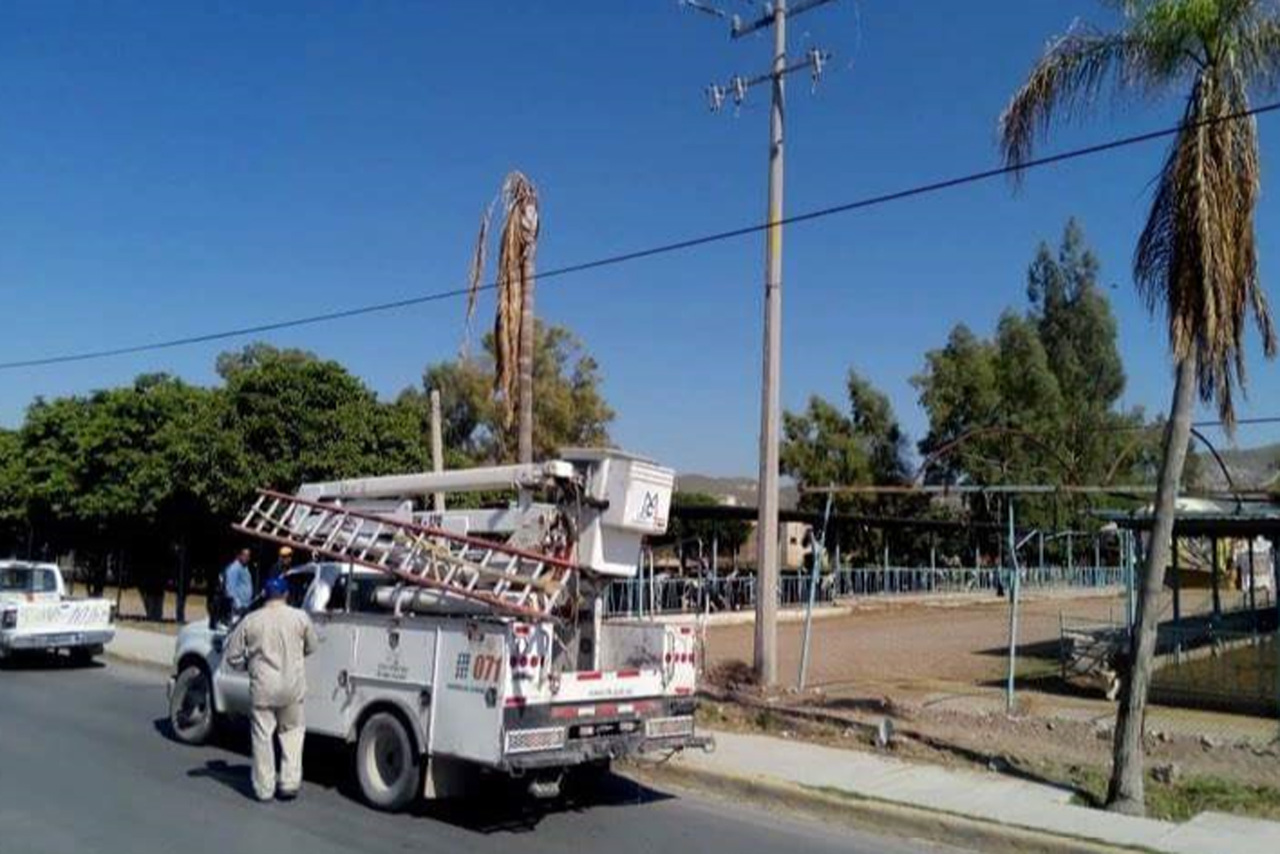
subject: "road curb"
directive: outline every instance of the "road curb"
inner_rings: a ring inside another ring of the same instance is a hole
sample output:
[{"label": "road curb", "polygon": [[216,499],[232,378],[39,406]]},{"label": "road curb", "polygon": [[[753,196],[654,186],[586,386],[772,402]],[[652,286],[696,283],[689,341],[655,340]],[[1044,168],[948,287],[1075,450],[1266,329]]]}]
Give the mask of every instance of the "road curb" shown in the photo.
[{"label": "road curb", "polygon": [[1013,825],[1006,825],[947,812],[905,805],[856,795],[838,796],[777,780],[747,777],[669,762],[665,763],[632,763],[618,770],[639,781],[657,785],[667,784],[693,790],[722,799],[745,800],[764,806],[774,806],[821,820],[862,830],[900,837],[915,838],[983,852],[1042,852],[1046,854],[1110,854],[1139,851],[1145,849],[1111,845],[1081,838],[1062,836]]}]

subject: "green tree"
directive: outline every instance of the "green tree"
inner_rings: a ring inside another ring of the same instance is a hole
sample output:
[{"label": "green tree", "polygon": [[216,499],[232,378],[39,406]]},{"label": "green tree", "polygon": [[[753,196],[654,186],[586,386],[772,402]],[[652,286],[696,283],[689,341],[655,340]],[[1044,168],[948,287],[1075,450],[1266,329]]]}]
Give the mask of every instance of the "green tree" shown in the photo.
[{"label": "green tree", "polygon": [[919,444],[926,481],[931,483],[988,482],[1000,469],[998,453],[993,456],[993,450],[1009,444],[989,442],[983,435],[971,436],[975,431],[998,426],[1003,406],[997,379],[996,348],[973,333],[967,326],[960,324],[952,330],[944,347],[925,353],[925,370],[911,380],[929,417],[929,430]]},{"label": "green tree", "polygon": [[1183,475],[1195,398],[1214,403],[1228,427],[1234,422],[1233,395],[1245,377],[1243,340],[1249,313],[1257,320],[1267,356],[1274,355],[1276,343],[1266,299],[1259,282],[1254,215],[1260,184],[1256,121],[1239,117],[1250,108],[1250,90],[1273,86],[1280,69],[1280,13],[1266,0],[1124,0],[1122,28],[1112,33],[1076,26],[1050,44],[999,120],[1005,162],[1017,168],[1029,161],[1036,143],[1056,119],[1077,117],[1090,109],[1105,89],[1130,99],[1177,93],[1185,97],[1184,120],[1156,182],[1152,207],[1135,252],[1134,278],[1150,309],[1164,308],[1177,373],[1159,480],[1154,525],[1139,597],[1138,622],[1118,714],[1108,805],[1119,812],[1144,812],[1143,732],[1164,573],[1169,559],[1177,489]]},{"label": "green tree", "polygon": [[[551,458],[564,446],[601,446],[609,444],[608,427],[615,415],[603,397],[599,365],[570,331],[558,326],[547,327],[538,322],[534,358],[534,422],[538,425],[533,438],[537,458]],[[485,355],[431,364],[424,373],[423,388],[440,390],[446,456],[472,464],[513,461],[517,450],[516,423],[508,424],[503,409],[492,400],[491,391],[494,381],[493,335],[485,336]],[[426,395],[416,395],[422,406]]]},{"label": "green tree", "polygon": [[36,402],[29,410],[22,432],[25,475],[28,479],[27,520],[51,541],[72,547],[96,571],[93,580],[99,587],[108,557],[114,557],[144,593],[152,597],[186,565],[187,546],[198,523],[209,515],[212,502],[222,501],[222,485],[217,473],[228,470],[219,452],[226,447],[210,424],[201,420],[215,394],[163,374],[139,376],[133,385],[95,392],[88,396]]},{"label": "green tree", "polygon": [[25,539],[27,512],[27,478],[20,434],[16,431],[0,429],[0,554],[16,554],[25,549]]},{"label": "green tree", "polygon": [[[854,370],[850,370],[846,379],[847,403],[842,407],[816,395],[811,397],[805,410],[799,413],[785,412],[783,416],[783,442],[780,452],[780,471],[794,478],[801,490],[800,507],[821,512],[827,502],[824,494],[804,490],[832,486],[881,485],[901,485],[907,482],[909,468],[906,461],[906,440],[887,397]],[[844,494],[833,499],[833,511],[842,513],[901,510],[900,501],[892,498]],[[875,547],[866,531],[843,530],[840,539],[843,548],[868,550]]]},{"label": "green tree", "polygon": [[1085,244],[1083,230],[1073,218],[1067,224],[1056,256],[1042,243],[1028,272],[1029,317],[1036,323],[1050,367],[1058,381],[1063,416],[1054,437],[1056,447],[1079,479],[1100,482],[1113,460],[1117,443],[1114,429],[1134,424],[1133,413],[1121,414],[1114,411],[1125,388],[1126,379],[1117,344],[1117,325],[1109,302],[1097,285],[1100,263]]},{"label": "green tree", "polygon": [[254,344],[240,351],[219,356],[217,365],[227,400],[224,428],[236,435],[243,448],[253,486],[292,491],[303,482],[380,473],[388,467],[379,452],[379,419],[376,395],[338,363],[304,351]]},{"label": "green tree", "polygon": [[[925,371],[913,379],[931,427],[919,445],[927,480],[941,483],[1074,485],[1146,482],[1149,434],[1135,429],[1143,424],[1140,411],[1121,412],[1117,408],[1126,380],[1116,340],[1117,328],[1108,300],[1096,284],[1100,267],[1075,219],[1067,223],[1057,252],[1041,243],[1027,273],[1028,307],[1024,314],[1006,310],[991,341],[980,340],[964,326],[956,327],[944,348],[926,353]],[[1056,524],[1065,518],[1078,517],[1086,505],[1109,500],[1092,496],[1058,495],[1047,497],[1019,496],[1019,519],[1030,524]],[[980,496],[968,501],[972,516],[990,522],[1003,522],[1003,509]]]}]

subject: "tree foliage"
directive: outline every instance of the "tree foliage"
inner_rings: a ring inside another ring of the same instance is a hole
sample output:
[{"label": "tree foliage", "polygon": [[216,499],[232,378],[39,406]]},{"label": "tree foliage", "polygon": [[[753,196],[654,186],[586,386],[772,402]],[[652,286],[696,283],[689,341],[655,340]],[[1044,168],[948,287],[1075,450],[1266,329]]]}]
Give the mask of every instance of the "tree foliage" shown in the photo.
[{"label": "tree foliage", "polygon": [[1013,483],[1018,482],[1080,483],[1104,478],[1124,417],[1114,411],[1126,382],[1116,343],[1116,325],[1106,298],[1097,286],[1098,262],[1084,245],[1082,231],[1074,220],[1067,224],[1058,253],[1042,243],[1027,273],[1028,310],[1021,313],[1009,310],[1002,315],[992,340],[982,340],[964,325],[955,327],[944,347],[926,353],[924,371],[913,380],[929,418],[929,431],[919,445],[929,479],[935,482]]},{"label": "tree foliage", "polygon": [[[893,412],[888,398],[854,370],[849,370],[846,380],[846,403],[842,406],[815,395],[811,397],[803,412],[784,412],[780,469],[796,481],[801,490],[800,505],[803,509],[822,511],[827,501],[825,494],[805,491],[814,488],[865,485],[903,485],[909,478],[906,438]],[[833,499],[833,511],[839,513],[902,512],[903,498],[860,496],[844,494]],[[849,529],[840,533],[842,548],[870,550],[876,548],[868,532]],[[829,542],[834,546],[836,537],[830,537]]]},{"label": "tree foliage", "polygon": [[[1107,485],[1149,481],[1150,452],[1158,441],[1158,431],[1143,430],[1142,412],[1118,410],[1126,381],[1117,345],[1116,323],[1107,298],[1098,285],[1099,262],[1085,244],[1082,230],[1074,220],[1067,223],[1057,252],[1042,243],[1026,273],[1028,306],[1023,312],[1005,311],[991,340],[983,340],[962,324],[954,329],[943,347],[926,353],[924,371],[912,380],[929,419],[929,431],[919,444],[926,479],[933,483]],[[1046,509],[1045,501],[1029,501],[1028,508]]]},{"label": "tree foliage", "polygon": [[[552,457],[564,446],[606,446],[609,442],[608,428],[615,415],[603,397],[599,365],[573,333],[562,327],[536,324],[536,346],[534,354],[535,459]],[[510,462],[516,458],[518,425],[507,422],[505,409],[492,398],[491,390],[495,381],[494,336],[485,335],[483,355],[441,362],[427,367],[422,383],[426,390],[437,389],[440,393],[445,447],[455,460],[476,463]]]},{"label": "tree foliage", "polygon": [[[109,562],[140,587],[154,589],[174,580],[179,565],[190,563],[192,577],[214,577],[233,540],[230,524],[260,486],[290,491],[307,481],[427,469],[429,465],[426,395],[413,389],[386,403],[340,364],[305,351],[254,344],[217,357],[220,385],[202,388],[165,374],[140,375],[131,385],[49,400],[36,399],[19,430],[0,430],[0,551],[50,558],[75,551],[78,562],[101,573]],[[542,447],[603,443],[612,413],[601,396],[598,366],[566,329],[542,332],[539,356]],[[492,372],[481,360],[433,365],[426,374],[445,392],[445,431],[450,467],[501,458],[509,436],[491,400]]]}]

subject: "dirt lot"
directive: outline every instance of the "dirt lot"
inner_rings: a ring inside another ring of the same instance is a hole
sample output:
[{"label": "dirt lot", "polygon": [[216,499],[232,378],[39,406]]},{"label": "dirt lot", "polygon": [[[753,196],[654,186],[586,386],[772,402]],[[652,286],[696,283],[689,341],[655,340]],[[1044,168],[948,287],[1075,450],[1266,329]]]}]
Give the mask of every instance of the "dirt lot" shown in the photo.
[{"label": "dirt lot", "polygon": [[[871,685],[917,690],[934,687],[981,686],[1002,680],[1006,674],[1009,613],[1007,601],[994,597],[982,600],[964,599],[924,603],[868,600],[852,615],[815,621],[807,684],[828,687]],[[1122,622],[1125,605],[1123,595],[1030,598],[1022,603],[1019,619],[1019,647],[1028,658],[1023,672],[1034,672],[1038,659],[1040,669],[1051,668],[1057,654],[1060,615],[1077,619]],[[753,625],[709,627],[706,640],[707,662],[712,666],[735,660],[752,660]],[[779,628],[779,677],[782,684],[794,684],[798,674],[802,626],[791,622]],[[1183,596],[1183,613],[1205,613],[1210,603],[1208,591],[1188,591]],[[1224,607],[1236,604],[1240,594],[1224,594]],[[1172,601],[1166,603],[1165,614],[1171,613]]]},{"label": "dirt lot", "polygon": [[[815,622],[807,693],[787,692],[766,702],[748,692],[737,695],[755,710],[713,708],[709,714],[748,726],[795,732],[796,736],[865,745],[867,728],[888,719],[902,737],[897,749],[907,756],[936,762],[1002,766],[1056,782],[1096,786],[1108,769],[1115,707],[1097,693],[1063,684],[1056,674],[1060,617],[1104,621],[1123,619],[1123,596],[1039,598],[1025,602],[1020,615],[1020,673],[1016,715],[1006,715],[1004,688],[1007,669],[1008,605],[1001,600],[937,603],[873,602],[850,615]],[[1274,743],[1278,723],[1271,719],[1152,706],[1147,718],[1149,767],[1171,766],[1188,777],[1214,777],[1253,785],[1280,786],[1280,756]],[[709,626],[705,637],[710,683],[723,687],[739,680],[752,654],[753,626]],[[785,624],[779,629],[780,682],[794,686],[799,665],[801,625]],[[1184,613],[1204,612],[1211,602],[1207,593],[1184,594]],[[1224,595],[1224,607],[1236,605],[1238,594]],[[761,709],[797,711],[799,718]]]}]

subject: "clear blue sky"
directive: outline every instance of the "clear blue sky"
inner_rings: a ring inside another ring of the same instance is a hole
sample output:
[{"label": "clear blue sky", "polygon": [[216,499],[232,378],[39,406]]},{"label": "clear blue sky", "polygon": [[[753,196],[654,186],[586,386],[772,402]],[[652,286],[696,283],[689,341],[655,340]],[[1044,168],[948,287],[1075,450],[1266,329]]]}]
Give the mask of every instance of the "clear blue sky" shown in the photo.
[{"label": "clear blue sky", "polygon": [[[431,0],[147,3],[128,0],[11,0],[0,6],[0,290],[5,312],[0,361],[154,340],[414,295],[462,285],[479,212],[510,167],[524,169],[542,189],[544,229],[539,262],[547,268],[759,220],[764,214],[767,114],[762,91],[738,114],[709,115],[702,92],[707,83],[765,67],[769,43],[761,37],[731,43],[723,26],[665,0],[505,2]],[[914,440],[926,425],[908,380],[957,321],[988,333],[1004,307],[1024,303],[1024,271],[1039,239],[1056,240],[1068,215],[1080,217],[1111,285],[1129,381],[1125,402],[1162,410],[1171,390],[1163,326],[1148,318],[1133,294],[1127,265],[1164,147],[1158,143],[1032,174],[1020,195],[1000,181],[789,229],[786,245],[784,404],[796,408],[812,393],[838,396],[850,364],[887,391]],[[1050,36],[1080,17],[1106,23],[1108,11],[1094,0],[990,0],[960,5],[951,0],[844,0],[793,23],[793,47],[822,45],[838,55],[817,94],[800,78],[790,88],[787,206],[793,213],[993,165],[995,117]],[[602,365],[619,443],[693,472],[752,474],[757,436],[762,242],[752,238],[543,283],[538,313],[578,331]],[[385,396],[419,381],[424,364],[455,355],[462,337],[461,301],[275,334],[267,340],[337,358]],[[0,424],[15,426],[34,395],[56,396],[127,382],[139,372],[170,371],[196,382],[214,382],[213,361],[226,342],[101,361],[0,373]],[[1175,104],[1105,114],[1054,138],[1052,150],[1170,124]],[[1253,347],[1251,399],[1239,414],[1276,414],[1280,375]],[[1258,220],[1265,283],[1280,277],[1272,248],[1280,211],[1270,182]],[[1262,118],[1264,164],[1280,164],[1280,118]],[[1242,445],[1275,437],[1262,430],[1244,430]]]}]

